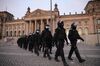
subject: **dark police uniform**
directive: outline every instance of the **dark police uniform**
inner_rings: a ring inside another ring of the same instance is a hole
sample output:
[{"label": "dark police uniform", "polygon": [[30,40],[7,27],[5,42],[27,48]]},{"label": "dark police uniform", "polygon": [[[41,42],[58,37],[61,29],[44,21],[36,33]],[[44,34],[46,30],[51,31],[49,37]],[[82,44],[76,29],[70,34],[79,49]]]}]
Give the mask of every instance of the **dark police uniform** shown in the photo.
[{"label": "dark police uniform", "polygon": [[25,40],[23,40],[24,44],[23,47],[26,51],[27,50],[28,44],[28,36],[26,34],[23,39]]},{"label": "dark police uniform", "polygon": [[17,41],[18,47],[22,48],[22,37],[19,37]]},{"label": "dark police uniform", "polygon": [[29,51],[33,52],[34,44],[34,34],[32,34],[28,36],[29,46]]},{"label": "dark police uniform", "polygon": [[[49,48],[51,47],[52,43],[52,35],[50,30],[48,29],[50,28],[45,28],[42,32],[42,34],[41,35],[44,47],[44,53],[43,57],[46,57],[47,54],[49,60],[51,60],[51,58]],[[48,26],[50,25],[45,25]]]},{"label": "dark police uniform", "polygon": [[24,48],[25,38],[25,36],[22,36],[18,38],[17,43],[20,48]]},{"label": "dark police uniform", "polygon": [[76,56],[78,59],[80,63],[85,61],[86,60],[82,59],[80,55],[76,44],[77,44],[77,40],[80,39],[83,41],[85,40],[81,38],[77,30],[76,29],[76,25],[75,27],[74,23],[71,25],[71,29],[69,31],[68,37],[70,41],[71,45],[71,47],[68,57],[69,60],[73,60],[71,57],[74,51],[75,51]]},{"label": "dark police uniform", "polygon": [[34,51],[37,55],[38,57],[39,55],[39,50],[41,43],[41,36],[39,30],[36,30],[36,33],[34,35],[34,42],[35,40],[34,45]]},{"label": "dark police uniform", "polygon": [[58,24],[58,28],[55,30],[54,39],[57,49],[55,55],[55,59],[58,63],[59,62],[58,57],[59,56],[61,56],[64,66],[68,66],[68,64],[66,62],[63,49],[64,47],[64,40],[66,40],[67,45],[68,43],[66,35],[65,30],[63,27],[64,25],[62,20],[61,24],[59,21]]}]

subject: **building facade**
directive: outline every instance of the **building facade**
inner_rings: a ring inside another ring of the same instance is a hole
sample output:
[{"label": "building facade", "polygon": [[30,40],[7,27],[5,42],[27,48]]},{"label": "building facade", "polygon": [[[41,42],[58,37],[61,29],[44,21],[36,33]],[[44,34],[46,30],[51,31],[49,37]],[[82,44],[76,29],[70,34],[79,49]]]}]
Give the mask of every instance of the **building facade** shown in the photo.
[{"label": "building facade", "polygon": [[41,32],[44,28],[46,24],[49,24],[50,25],[50,29],[54,35],[55,28],[57,27],[57,21],[59,20],[63,20],[64,22],[64,27],[66,30],[66,32],[67,34],[70,28],[70,26],[73,22],[77,22],[78,24],[78,28],[77,28],[79,32],[80,35],[87,35],[94,34],[99,32],[100,34],[100,1],[98,0],[92,0],[87,3],[85,9],[84,7],[85,13],[82,12],[81,14],[77,14],[77,12],[74,13],[76,14],[72,14],[70,13],[67,15],[63,14],[65,15],[60,15],[59,9],[58,8],[56,3],[54,9],[52,12],[48,10],[36,9],[35,11],[31,12],[30,13],[30,9],[28,6],[25,16],[22,17],[22,19],[14,19],[14,16],[8,12],[6,11],[0,12],[0,32],[3,37],[18,37],[22,35],[27,35],[31,33],[35,32],[36,29],[40,29]]}]

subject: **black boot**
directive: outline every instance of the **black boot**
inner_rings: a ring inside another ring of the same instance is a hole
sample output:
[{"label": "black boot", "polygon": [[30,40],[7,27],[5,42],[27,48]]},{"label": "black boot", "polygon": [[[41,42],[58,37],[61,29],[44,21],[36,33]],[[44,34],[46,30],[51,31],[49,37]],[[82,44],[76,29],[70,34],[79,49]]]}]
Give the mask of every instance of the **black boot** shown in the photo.
[{"label": "black boot", "polygon": [[52,52],[49,53],[52,54]]},{"label": "black boot", "polygon": [[43,57],[46,58],[46,54],[44,54]]},{"label": "black boot", "polygon": [[61,61],[57,59],[59,58],[55,58],[56,63],[57,62],[59,62]]},{"label": "black boot", "polygon": [[39,56],[39,53],[37,53],[37,56]]},{"label": "black boot", "polygon": [[49,60],[51,60],[51,57],[48,57]]},{"label": "black boot", "polygon": [[78,62],[82,63],[86,61],[85,59],[78,60],[80,61]]},{"label": "black boot", "polygon": [[66,61],[62,63],[65,65],[63,66],[69,66]]},{"label": "black boot", "polygon": [[72,58],[68,57],[69,60],[74,60]]}]

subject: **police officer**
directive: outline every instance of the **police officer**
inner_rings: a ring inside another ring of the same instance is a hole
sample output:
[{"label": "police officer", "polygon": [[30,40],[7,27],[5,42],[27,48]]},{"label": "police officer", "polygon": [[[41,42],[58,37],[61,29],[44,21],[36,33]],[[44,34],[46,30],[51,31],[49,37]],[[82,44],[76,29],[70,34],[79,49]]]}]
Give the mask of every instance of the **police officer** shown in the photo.
[{"label": "police officer", "polygon": [[22,37],[19,37],[17,41],[18,47],[22,48]]},{"label": "police officer", "polygon": [[84,39],[80,37],[80,36],[77,30],[76,31],[77,26],[76,23],[72,23],[71,28],[69,31],[68,37],[70,41],[71,45],[71,47],[68,57],[69,60],[73,60],[71,57],[74,51],[76,55],[76,56],[78,59],[80,63],[84,62],[85,60],[81,58],[81,57],[78,50],[77,45],[77,40],[79,39],[83,41],[84,41]]},{"label": "police officer", "polygon": [[28,44],[28,36],[26,35],[24,35],[24,42],[23,40],[24,44],[23,48],[26,50],[27,50]]},{"label": "police officer", "polygon": [[24,34],[23,36],[19,37],[17,41],[18,45],[20,48],[24,48],[24,40],[25,42],[24,38]]},{"label": "police officer", "polygon": [[55,55],[55,61],[59,62],[58,57],[59,56],[61,56],[64,66],[68,66],[67,62],[66,62],[63,49],[64,47],[64,43],[65,39],[68,46],[68,43],[66,35],[64,27],[63,29],[64,24],[63,21],[59,21],[58,24],[58,26],[55,31],[54,38],[55,43],[57,48]]},{"label": "police officer", "polygon": [[29,34],[28,38],[29,44],[29,51],[33,53],[34,43],[34,33],[30,34]]},{"label": "police officer", "polygon": [[38,57],[39,55],[39,50],[41,43],[41,37],[39,29],[37,29],[35,34],[34,35],[34,42],[35,40],[34,47],[34,51],[37,55]]},{"label": "police officer", "polygon": [[41,35],[44,47],[44,53],[43,57],[49,56],[48,57],[48,59],[51,60],[51,58],[49,48],[51,47],[52,43],[52,35],[50,29],[49,31],[50,26],[48,25],[46,25],[44,30],[43,30]]}]

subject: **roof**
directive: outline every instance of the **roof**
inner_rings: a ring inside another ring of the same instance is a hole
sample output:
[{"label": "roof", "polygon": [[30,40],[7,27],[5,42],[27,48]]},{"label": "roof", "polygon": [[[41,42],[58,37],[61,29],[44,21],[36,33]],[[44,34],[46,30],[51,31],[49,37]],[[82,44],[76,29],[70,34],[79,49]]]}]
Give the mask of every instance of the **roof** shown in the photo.
[{"label": "roof", "polygon": [[[41,15],[42,16],[47,15],[45,16],[50,16],[51,15],[51,11],[49,10],[35,9],[37,10],[35,10],[27,15],[24,16],[27,17],[33,17],[36,16],[34,17],[39,16]],[[52,11],[52,14],[54,14],[54,11]]]},{"label": "roof", "polygon": [[14,15],[7,11],[0,11],[0,16],[1,16],[5,13],[6,14],[8,14],[12,16]]}]

